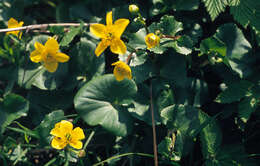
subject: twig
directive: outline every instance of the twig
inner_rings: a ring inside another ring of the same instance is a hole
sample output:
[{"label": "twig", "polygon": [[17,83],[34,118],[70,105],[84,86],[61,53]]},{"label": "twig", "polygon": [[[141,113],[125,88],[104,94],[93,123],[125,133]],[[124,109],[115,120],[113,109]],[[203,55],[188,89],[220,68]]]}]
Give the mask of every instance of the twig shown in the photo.
[{"label": "twig", "polygon": [[175,40],[177,40],[182,37],[180,35],[176,36],[166,35],[162,35],[161,38],[169,38]]},{"label": "twig", "polygon": [[[31,25],[15,28],[10,28],[0,29],[0,33],[3,32],[16,31],[25,30],[27,31],[35,29],[46,29],[48,27],[61,26],[65,27],[72,26],[80,26],[80,23],[51,23],[49,24],[41,24]],[[88,26],[91,24],[85,23],[84,22],[84,26]]]},{"label": "twig", "polygon": [[154,112],[152,92],[152,82],[151,80],[150,89],[150,96],[151,112],[152,122],[153,138],[153,142],[154,156],[154,160],[155,166],[158,166],[158,160],[157,149],[156,132],[155,125]]}]

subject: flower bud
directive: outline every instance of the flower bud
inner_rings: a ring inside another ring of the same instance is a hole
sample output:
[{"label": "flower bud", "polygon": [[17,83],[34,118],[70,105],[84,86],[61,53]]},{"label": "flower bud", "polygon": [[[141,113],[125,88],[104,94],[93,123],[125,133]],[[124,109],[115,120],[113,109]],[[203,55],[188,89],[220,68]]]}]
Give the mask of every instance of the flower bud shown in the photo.
[{"label": "flower bud", "polygon": [[80,157],[81,158],[86,156],[86,154],[85,150],[80,150],[78,153],[78,157]]},{"label": "flower bud", "polygon": [[158,45],[159,45],[160,41],[160,38],[156,35],[153,33],[148,33],[150,34],[146,35],[145,40],[146,46],[147,44],[148,49],[150,49]]},{"label": "flower bud", "polygon": [[136,5],[135,4],[131,4],[130,6],[129,4],[129,12],[133,14],[135,14],[139,12],[139,7]]}]

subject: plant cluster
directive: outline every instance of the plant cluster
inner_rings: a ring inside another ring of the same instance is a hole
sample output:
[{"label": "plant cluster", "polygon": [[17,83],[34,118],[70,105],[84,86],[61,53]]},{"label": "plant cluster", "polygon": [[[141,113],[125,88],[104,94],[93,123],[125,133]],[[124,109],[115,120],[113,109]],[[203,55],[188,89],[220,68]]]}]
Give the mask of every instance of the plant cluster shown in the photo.
[{"label": "plant cluster", "polygon": [[1,0],[0,5],[0,166],[15,165],[20,166],[40,165],[44,166],[57,165],[95,165],[114,165],[197,166],[256,166],[260,164],[259,128],[260,82],[259,72],[260,68],[260,0],[161,0],[125,1],[109,0],[105,1],[89,0],[52,0]]}]

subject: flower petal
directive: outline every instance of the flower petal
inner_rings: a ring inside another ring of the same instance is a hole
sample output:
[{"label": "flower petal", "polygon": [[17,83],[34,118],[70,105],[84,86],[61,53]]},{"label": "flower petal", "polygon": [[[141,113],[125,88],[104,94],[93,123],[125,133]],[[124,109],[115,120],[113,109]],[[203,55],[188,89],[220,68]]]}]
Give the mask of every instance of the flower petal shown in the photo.
[{"label": "flower petal", "polygon": [[63,53],[59,52],[55,54],[54,58],[59,62],[66,62],[71,58],[69,56]]},{"label": "flower petal", "polygon": [[119,19],[117,20],[116,20],[114,25],[113,25],[116,30],[114,33],[114,35],[118,38],[120,38],[122,34],[125,30],[130,21],[127,19]]},{"label": "flower petal", "polygon": [[74,140],[81,140],[85,138],[85,136],[83,130],[79,127],[75,127],[77,128],[73,129],[72,133],[71,133],[73,141]]},{"label": "flower petal", "polygon": [[42,61],[42,57],[41,52],[38,51],[40,50],[34,50],[30,55],[30,57],[31,61],[37,63]]},{"label": "flower petal", "polygon": [[24,23],[23,21],[20,21],[19,24],[20,27],[22,27]]},{"label": "flower petal", "polygon": [[113,39],[110,45],[110,48],[113,53],[118,54],[125,54],[126,52],[126,47],[124,43],[121,39],[117,38]]},{"label": "flower petal", "polygon": [[54,54],[59,51],[59,45],[57,41],[52,37],[48,39],[44,46],[45,46],[49,53],[50,52],[52,54]]},{"label": "flower petal", "polygon": [[102,24],[94,24],[90,25],[90,32],[92,33],[97,37],[101,38],[105,38],[106,36],[106,26]]},{"label": "flower petal", "polygon": [[55,72],[57,70],[58,64],[56,61],[52,61],[50,62],[46,62],[44,63],[44,67],[50,72]]},{"label": "flower petal", "polygon": [[66,140],[64,140],[58,137],[54,137],[52,140],[51,145],[53,148],[58,149],[62,149],[67,145]]},{"label": "flower petal", "polygon": [[71,141],[70,140],[69,145],[76,149],[81,149],[83,147],[83,143],[80,141]]},{"label": "flower petal", "polygon": [[13,28],[18,27],[19,24],[18,21],[13,18],[10,18],[8,21],[8,28]]},{"label": "flower petal", "polygon": [[107,13],[106,18],[106,24],[108,25],[112,25],[113,21],[112,16],[112,11],[111,11]]},{"label": "flower petal", "polygon": [[61,130],[65,131],[63,132],[66,133],[70,133],[72,131],[73,127],[73,124],[69,121],[63,120],[60,122],[60,126]]},{"label": "flower petal", "polygon": [[44,47],[41,43],[37,42],[35,42],[34,46],[36,50],[42,51],[44,48]]},{"label": "flower petal", "polygon": [[100,53],[101,55],[103,51],[108,47],[110,43],[105,40],[102,40],[98,45],[95,50],[95,52],[96,56],[100,56]]},{"label": "flower petal", "polygon": [[116,62],[111,65],[115,65],[115,69],[114,67],[113,73],[117,81],[121,81],[125,78],[132,79],[131,70],[131,68],[125,63],[121,61],[118,61]]}]

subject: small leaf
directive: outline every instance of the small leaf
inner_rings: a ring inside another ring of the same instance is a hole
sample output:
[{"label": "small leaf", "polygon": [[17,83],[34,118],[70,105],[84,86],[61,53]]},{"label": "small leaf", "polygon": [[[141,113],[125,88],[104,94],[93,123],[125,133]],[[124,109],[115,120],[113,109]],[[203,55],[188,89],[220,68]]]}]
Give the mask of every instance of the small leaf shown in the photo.
[{"label": "small leaf", "polygon": [[79,34],[82,29],[84,25],[85,24],[82,24],[78,27],[72,27],[68,33],[63,37],[60,43],[60,46],[68,46],[72,40],[73,40],[75,36]]}]

